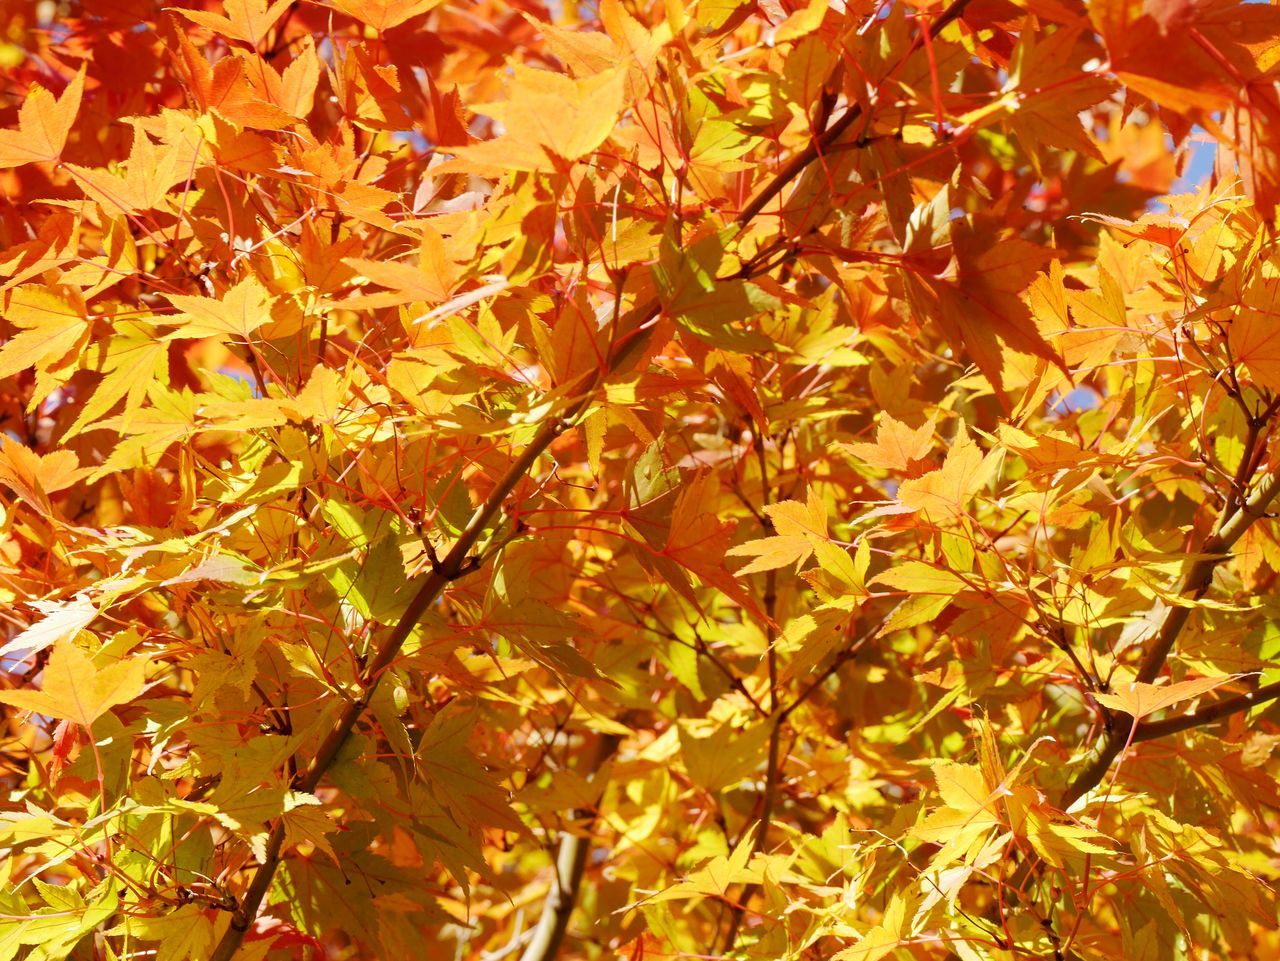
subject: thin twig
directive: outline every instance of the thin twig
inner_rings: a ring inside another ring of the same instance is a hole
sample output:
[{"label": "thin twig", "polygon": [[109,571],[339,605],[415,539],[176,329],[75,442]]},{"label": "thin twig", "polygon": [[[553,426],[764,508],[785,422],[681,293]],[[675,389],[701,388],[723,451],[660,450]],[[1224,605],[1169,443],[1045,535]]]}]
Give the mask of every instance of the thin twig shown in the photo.
[{"label": "thin twig", "polygon": [[[862,104],[855,104],[830,126],[812,139],[807,147],[792,157],[751,201],[739,212],[736,221],[740,226],[744,226],[754,219],[774,197],[778,195],[790,182],[833,146],[863,115]],[[928,32],[931,38],[936,38],[942,30],[961,17],[970,0],[956,0],[930,24]],[[907,55],[914,52],[917,46],[914,42]]]}]

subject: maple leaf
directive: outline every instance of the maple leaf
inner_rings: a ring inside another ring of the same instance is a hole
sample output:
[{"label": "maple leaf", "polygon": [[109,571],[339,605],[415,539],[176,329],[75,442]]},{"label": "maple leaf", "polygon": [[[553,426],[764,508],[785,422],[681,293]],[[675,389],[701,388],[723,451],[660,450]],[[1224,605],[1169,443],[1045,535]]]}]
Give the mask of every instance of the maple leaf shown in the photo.
[{"label": "maple leaf", "polygon": [[90,471],[80,467],[77,455],[72,450],[56,450],[43,455],[5,437],[0,443],[0,482],[12,489],[29,504],[48,517],[53,511],[48,495],[68,488],[82,480]]},{"label": "maple leaf", "polygon": [[699,896],[723,897],[733,884],[757,879],[760,874],[749,866],[752,859],[754,840],[748,831],[729,854],[716,856],[680,882],[646,900],[650,903],[686,899]]},{"label": "maple leaf", "polygon": [[1061,355],[1041,336],[1021,295],[1052,256],[1047,249],[1017,236],[996,236],[989,224],[975,229],[961,220],[951,224],[954,263],[946,277],[907,274],[908,292],[922,315],[936,320],[945,336],[956,348],[965,350],[999,395],[1003,390],[1006,349],[1024,353],[1062,367]]},{"label": "maple leaf", "polygon": [[475,724],[465,710],[445,709],[437,714],[423,735],[417,749],[419,762],[430,777],[431,790],[456,818],[463,822],[481,823],[519,831],[520,823],[511,810],[506,794],[466,746]]},{"label": "maple leaf", "polygon": [[205,11],[177,8],[175,12],[230,39],[240,40],[256,47],[275,23],[289,6],[292,0],[276,0],[268,6],[267,0],[224,0],[223,7],[225,13],[221,15]]},{"label": "maple leaf", "polygon": [[120,439],[105,462],[91,475],[91,479],[97,479],[114,472],[154,463],[170,446],[188,436],[197,429],[198,397],[189,391],[170,390],[153,381],[146,393],[150,404],[139,410],[100,420],[89,429],[96,431],[107,430],[115,432]]},{"label": "maple leaf", "polygon": [[171,294],[166,297],[181,313],[156,319],[159,323],[178,327],[177,331],[167,335],[166,339],[209,337],[232,335],[242,340],[255,330],[271,321],[271,308],[276,299],[255,276],[249,275],[218,298]]},{"label": "maple leaf", "polygon": [[428,12],[441,4],[444,0],[328,0],[334,8],[366,24],[379,32],[398,26],[411,18]]},{"label": "maple leaf", "polygon": [[[617,69],[607,70],[585,78],[576,79],[546,70],[517,65],[513,69],[509,100],[505,102],[479,106],[474,109],[502,121],[504,134],[495,139],[455,149],[460,159],[486,169],[546,171],[555,170],[559,162],[580,160],[602,145],[614,128],[624,104],[627,72]],[[451,169],[451,164],[444,164],[441,169]]]},{"label": "maple leaf", "polygon": [[123,174],[101,168],[95,169],[73,164],[65,165],[83,192],[113,214],[130,214],[155,208],[172,187],[190,173],[190,163],[185,170],[181,168],[182,145],[176,142],[168,145],[155,145],[140,126],[135,126],[132,147]]},{"label": "maple leaf", "polygon": [[754,540],[729,548],[726,555],[753,557],[752,561],[737,572],[739,576],[775,569],[790,564],[799,564],[811,557],[817,544],[828,542],[826,508],[816,490],[810,487],[806,502],[786,501],[764,506],[764,512],[769,518],[776,533],[770,537]]},{"label": "maple leaf", "polygon": [[948,569],[928,564],[921,561],[906,561],[895,565],[875,576],[869,583],[884,585],[891,588],[913,594],[934,594],[946,596],[954,596],[969,587],[964,579]]},{"label": "maple leaf", "polygon": [[912,509],[929,522],[942,525],[956,523],[965,516],[967,504],[974,495],[983,488],[994,471],[998,460],[998,451],[984,456],[962,424],[958,434],[949,450],[941,468],[927,473],[920,477],[903,481],[898,491],[897,500],[905,507]]},{"label": "maple leaf", "polygon": [[177,61],[190,93],[202,111],[215,112],[234,124],[266,130],[280,130],[291,126],[296,119],[277,106],[262,99],[249,83],[245,73],[245,62],[239,57],[224,57],[213,64],[197,50],[187,37],[185,31],[178,31]]},{"label": "maple leaf", "polygon": [[885,412],[878,418],[875,443],[841,443],[839,449],[846,451],[869,465],[893,471],[906,471],[931,452],[935,422],[931,418],[914,430]]},{"label": "maple leaf", "polygon": [[70,288],[29,285],[9,291],[3,296],[3,317],[21,331],[0,348],[0,378],[9,377],[20,371],[32,368],[47,372],[61,366],[79,352],[91,330],[86,307],[79,292]]},{"label": "maple leaf", "polygon": [[207,957],[213,947],[215,938],[215,926],[199,905],[189,904],[177,908],[169,914],[156,917],[127,917],[105,933],[114,936],[122,936],[145,942],[158,942],[155,953],[158,961],[183,961]]},{"label": "maple leaf", "polygon": [[241,55],[245,60],[247,73],[259,83],[269,101],[289,115],[300,119],[308,116],[311,112],[320,75],[320,62],[314,42],[310,37],[305,37],[288,65],[279,73],[261,58],[241,51]]},{"label": "maple leaf", "polygon": [[1251,377],[1258,385],[1274,390],[1280,390],[1280,276],[1259,277],[1254,278],[1245,289],[1239,310],[1231,323],[1228,340],[1234,360],[1243,364]]},{"label": "maple leaf", "polygon": [[449,261],[445,244],[439,234],[428,228],[424,230],[416,266],[395,261],[377,260],[366,258],[346,258],[343,262],[359,275],[378,285],[389,289],[387,293],[354,295],[341,302],[344,307],[371,309],[416,302],[437,305],[447,300],[457,279],[457,267]]},{"label": "maple leaf", "polygon": [[1118,685],[1114,691],[1094,694],[1095,699],[1106,707],[1128,713],[1138,720],[1153,713],[1212,690],[1234,679],[1232,676],[1199,678],[1161,686],[1135,681]]},{"label": "maple leaf", "polygon": [[[724,567],[724,557],[735,525],[720,518],[715,509],[719,488],[713,477],[700,475],[682,489],[671,509],[668,532],[660,550],[655,553],[654,562],[663,567],[671,563],[689,572],[753,610],[758,609],[758,604],[741,586],[737,578]],[[672,581],[690,598],[693,594],[684,575],[676,574]]]},{"label": "maple leaf", "polygon": [[1008,124],[1026,148],[1028,155],[1037,166],[1046,148],[1063,148],[1101,160],[1101,152],[1081,122],[1082,112],[1106,98],[1114,85],[1109,79],[1082,71],[1077,64],[1088,55],[1076,52],[1084,28],[1078,26],[1058,30],[1046,37],[1036,30],[1020,36],[1009,71],[1009,88],[1017,91],[1015,100],[1009,105]]},{"label": "maple leaf", "polygon": [[705,725],[682,724],[679,730],[681,750],[690,778],[700,787],[713,792],[721,791],[735,784],[759,766],[760,754],[770,734],[771,724],[764,722],[740,731],[727,724],[706,731]]},{"label": "maple leaf", "polygon": [[64,639],[72,637],[98,617],[98,611],[88,598],[78,598],[68,602],[34,600],[29,605],[44,615],[41,619],[19,633],[11,640],[0,648],[0,657],[25,657],[38,652]]},{"label": "maple leaf", "polygon": [[27,711],[69,721],[87,728],[113,707],[130,702],[142,692],[145,686],[146,659],[136,655],[115,662],[100,670],[70,641],[62,640],[54,645],[52,654],[42,674],[41,691],[14,690],[0,691],[0,701]]},{"label": "maple leaf", "polygon": [[11,168],[34,162],[53,162],[59,160],[80,107],[85,79],[85,68],[81,67],[58,99],[40,85],[34,85],[28,92],[19,110],[17,129],[0,130],[0,169]]},{"label": "maple leaf", "polygon": [[[303,951],[359,957],[551,956],[570,911],[579,955],[882,959],[913,953],[1158,960],[1172,944],[1212,958],[1268,954],[1278,898],[1258,872],[1275,782],[1277,659],[1267,600],[1280,584],[1275,250],[1278,8],[1229,0],[1038,0],[1000,5],[924,0],[867,9],[818,0],[513,7],[420,0],[256,0],[78,5],[52,26],[40,0],[15,0],[4,38],[0,298],[0,604],[15,610],[0,646],[16,768],[0,835],[12,866],[0,893],[0,952],[74,958],[103,944],[169,961],[222,961]],[[1197,681],[1100,691],[1096,705],[1142,719],[1092,736],[1088,698],[1122,665],[1192,671]],[[997,745],[1057,745],[1005,771]],[[1125,756],[1125,733],[1161,747]],[[1227,679],[1257,672],[1260,683],[1234,694]],[[632,901],[622,938],[610,910]],[[1216,173],[1195,180],[1214,141]]]},{"label": "maple leaf", "polygon": [[169,364],[167,344],[147,325],[139,322],[123,321],[114,325],[115,334],[109,341],[96,343],[86,357],[84,366],[102,375],[97,387],[84,403],[78,415],[63,437],[70,438],[109,412],[123,398],[126,411],[137,410],[142,406],[147,391],[153,383],[168,385]]},{"label": "maple leaf", "polygon": [[908,902],[903,895],[895,893],[891,897],[878,923],[861,936],[856,944],[835,954],[831,961],[879,961],[894,952],[906,937]]}]

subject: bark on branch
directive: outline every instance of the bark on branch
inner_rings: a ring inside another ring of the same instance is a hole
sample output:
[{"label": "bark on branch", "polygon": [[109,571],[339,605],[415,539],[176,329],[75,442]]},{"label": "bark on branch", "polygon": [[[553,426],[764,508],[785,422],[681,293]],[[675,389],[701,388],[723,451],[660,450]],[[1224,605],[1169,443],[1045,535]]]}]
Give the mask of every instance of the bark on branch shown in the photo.
[{"label": "bark on branch", "polygon": [[[595,811],[574,812],[576,816],[585,816],[587,820],[580,833],[566,831],[562,833],[558,846],[553,883],[544,903],[543,909],[530,941],[521,956],[520,961],[551,961],[558,953],[579,895],[590,847],[589,833],[595,821]],[[593,767],[596,771],[617,749],[621,739],[616,735],[601,735]]]},{"label": "bark on branch", "polygon": [[[1199,553],[1207,556],[1193,562],[1182,580],[1177,594],[1191,601],[1199,600],[1208,590],[1216,567],[1230,556],[1231,550],[1248,529],[1266,513],[1268,507],[1280,492],[1280,468],[1265,475],[1255,491],[1234,510],[1224,513],[1216,529],[1205,542]],[[1128,740],[1133,725],[1126,725],[1112,730],[1103,743],[1093,761],[1078,774],[1068,786],[1059,802],[1059,808],[1065,810],[1099,784]],[[1170,607],[1165,615],[1154,641],[1144,656],[1136,679],[1149,684],[1159,675],[1181,632],[1189,619],[1193,605]],[[1171,722],[1162,721],[1138,727],[1133,740],[1148,740],[1160,734],[1143,737],[1143,731]],[[1166,733],[1181,729],[1170,725]]]}]

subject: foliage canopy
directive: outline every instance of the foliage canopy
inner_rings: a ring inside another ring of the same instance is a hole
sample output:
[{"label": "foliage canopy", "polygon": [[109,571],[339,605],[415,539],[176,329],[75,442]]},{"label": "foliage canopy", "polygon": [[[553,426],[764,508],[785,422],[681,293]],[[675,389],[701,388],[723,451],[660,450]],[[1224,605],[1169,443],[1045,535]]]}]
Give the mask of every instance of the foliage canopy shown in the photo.
[{"label": "foliage canopy", "polygon": [[[4,603],[0,959],[590,959],[1224,959],[1280,956],[1277,928],[1280,552],[1280,254],[1273,231],[1280,194],[1280,7],[1223,0],[760,0],[598,0],[272,0],[0,0],[0,598]],[[1192,167],[1217,145],[1213,174]]]}]

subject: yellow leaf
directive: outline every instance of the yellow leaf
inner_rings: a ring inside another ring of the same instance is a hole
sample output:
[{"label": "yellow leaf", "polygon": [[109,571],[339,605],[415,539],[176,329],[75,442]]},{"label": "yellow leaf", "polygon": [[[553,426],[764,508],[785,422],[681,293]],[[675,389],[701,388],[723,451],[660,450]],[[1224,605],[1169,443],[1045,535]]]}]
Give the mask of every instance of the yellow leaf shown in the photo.
[{"label": "yellow leaf", "polygon": [[147,325],[132,321],[118,321],[114,326],[114,335],[108,342],[95,344],[96,357],[91,367],[102,375],[97,387],[86,400],[77,418],[63,437],[64,442],[108,413],[123,397],[126,416],[142,406],[147,389],[156,382],[167,386],[169,373],[168,344],[156,337],[154,330]]},{"label": "yellow leaf", "polygon": [[840,449],[848,452],[860,460],[872,466],[895,471],[905,470],[915,461],[923,459],[930,452],[935,424],[932,417],[918,428],[912,428],[883,412],[877,425],[876,439],[874,443],[847,443],[838,445]]},{"label": "yellow leaf", "polygon": [[43,617],[18,634],[0,649],[0,657],[25,657],[42,650],[62,639],[72,637],[96,618],[99,612],[87,598],[77,598],[70,601],[31,601],[31,606],[42,613]]},{"label": "yellow leaf", "polygon": [[885,957],[897,947],[903,939],[906,922],[906,902],[902,895],[896,894],[891,898],[879,923],[868,931],[857,944],[838,953],[832,957],[832,961],[877,961]]},{"label": "yellow leaf", "polygon": [[774,40],[778,43],[798,39],[816,30],[821,24],[829,6],[829,0],[810,0],[805,6],[790,15],[776,30]]},{"label": "yellow leaf", "polygon": [[801,563],[811,556],[817,544],[828,542],[826,511],[821,499],[814,489],[810,488],[806,503],[795,501],[785,501],[763,508],[773,525],[776,535],[753,540],[729,549],[726,555],[753,557],[753,561],[737,572],[739,576],[778,568],[793,563]]},{"label": "yellow leaf", "polygon": [[333,7],[379,31],[383,31],[397,26],[414,17],[427,12],[440,4],[444,0],[330,0]]},{"label": "yellow leaf", "polygon": [[196,904],[187,904],[155,917],[124,915],[122,922],[105,933],[115,936],[124,935],[144,942],[160,942],[157,950],[149,953],[164,961],[179,961],[209,957],[214,945],[215,928],[211,919]]},{"label": "yellow leaf", "polygon": [[123,175],[115,169],[91,168],[69,163],[65,166],[85,194],[113,215],[125,215],[157,207],[171,188],[190,173],[190,165],[184,170],[180,165],[184,158],[189,161],[191,149],[184,141],[177,141],[164,145],[155,145],[139,124],[135,123],[133,142]]},{"label": "yellow leaf", "polygon": [[357,309],[370,309],[419,302],[436,305],[448,299],[456,279],[457,267],[448,260],[442,238],[431,229],[424,229],[417,266],[401,262],[372,260],[363,258],[345,258],[343,262],[377,286],[388,288],[390,292],[357,295],[341,302],[339,306]]},{"label": "yellow leaf", "polygon": [[81,480],[90,471],[79,467],[78,456],[72,450],[58,450],[42,455],[19,443],[6,438],[0,445],[0,483],[11,488],[25,501],[46,515],[51,513],[52,509],[47,495],[67,488]]},{"label": "yellow leaf", "polygon": [[815,538],[821,540],[827,540],[827,514],[821,499],[814,488],[809,488],[805,504],[795,501],[784,501],[764,507],[764,512],[770,518],[778,535],[793,537]]},{"label": "yellow leaf", "polygon": [[1038,854],[1051,866],[1063,868],[1069,860],[1085,855],[1103,855],[1112,853],[1113,848],[1106,846],[1109,839],[1087,828],[1071,824],[1053,822],[1043,810],[1030,809],[1027,814],[1021,830]]},{"label": "yellow leaf", "polygon": [[0,349],[0,378],[9,377],[25,369],[36,368],[46,371],[58,366],[61,361],[79,352],[90,332],[84,304],[78,293],[64,287],[57,288],[31,285],[17,288],[9,292],[3,307],[4,319],[22,330]]},{"label": "yellow leaf", "polygon": [[[497,139],[456,149],[460,158],[497,170],[554,170],[558,161],[575,161],[590,154],[608,138],[618,120],[624,101],[627,71],[620,69],[610,69],[588,77],[576,79],[549,71],[516,65],[510,99],[505,103],[478,107],[478,111],[501,120],[506,132]],[[439,168],[442,172],[452,167],[447,163]]]},{"label": "yellow leaf", "polygon": [[225,16],[208,12],[176,8],[175,12],[230,39],[238,39],[256,47],[290,4],[292,0],[277,0],[268,7],[266,0],[224,0]]},{"label": "yellow leaf", "polygon": [[1004,826],[998,810],[999,801],[1007,792],[1002,786],[992,791],[979,766],[940,762],[934,765],[934,775],[944,806],[932,812],[911,831],[912,835],[926,842],[942,844],[945,848],[934,857],[944,863],[962,855],[971,845],[985,837],[988,831]]},{"label": "yellow leaf", "polygon": [[145,685],[145,659],[134,657],[113,663],[101,670],[70,641],[65,640],[57,642],[42,676],[41,691],[14,690],[0,691],[0,703],[6,703],[24,710],[75,723],[87,727],[114,706],[131,701],[141,693]]},{"label": "yellow leaf", "polygon": [[179,326],[180,330],[167,337],[193,338],[232,335],[242,338],[271,320],[270,308],[275,299],[255,276],[251,275],[224,293],[221,299],[183,295],[168,295],[167,299],[183,313],[176,316],[157,318],[158,322]]},{"label": "yellow leaf", "polygon": [[744,729],[738,729],[727,723],[709,732],[704,731],[705,725],[692,722],[683,723],[678,727],[682,753],[690,779],[696,784],[710,791],[719,792],[735,784],[758,768],[773,725],[766,721]]},{"label": "yellow leaf", "polygon": [[1198,696],[1234,679],[1234,675],[1222,677],[1193,679],[1165,686],[1159,686],[1142,682],[1132,682],[1111,693],[1100,693],[1095,695],[1096,700],[1108,708],[1125,712],[1139,719],[1180,702]]},{"label": "yellow leaf", "polygon": [[668,559],[752,610],[755,602],[740,582],[724,566],[727,545],[733,529],[732,523],[722,520],[716,508],[720,485],[716,477],[701,474],[683,487],[671,512],[669,531],[662,553],[654,558],[660,562]]},{"label": "yellow leaf", "polygon": [[1244,294],[1242,308],[1233,320],[1229,329],[1229,342],[1233,358],[1244,365],[1256,385],[1273,390],[1280,390],[1280,278],[1271,277],[1251,283]]},{"label": "yellow leaf", "polygon": [[82,68],[68,85],[60,98],[55,99],[51,93],[38,85],[32,85],[19,110],[19,123],[17,130],[0,130],[0,170],[34,162],[58,161],[81,103],[86,70]]},{"label": "yellow leaf", "polygon": [[297,422],[311,420],[317,423],[334,424],[346,410],[344,403],[350,384],[339,371],[325,367],[317,367],[313,371],[305,387],[293,398],[281,400],[280,406],[291,419]]},{"label": "yellow leaf", "polygon": [[917,511],[928,521],[935,524],[955,523],[965,515],[969,500],[985,485],[995,466],[995,453],[984,458],[980,449],[962,427],[941,468],[916,479],[904,481],[899,490],[898,499],[901,504]]},{"label": "yellow leaf", "polygon": [[733,884],[759,882],[760,872],[747,867],[753,853],[755,830],[746,832],[729,857],[717,856],[684,880],[648,899],[650,903],[699,897],[723,897]]},{"label": "yellow leaf", "polygon": [[938,791],[947,806],[957,810],[971,813],[983,810],[993,798],[993,792],[981,768],[977,766],[945,762],[934,765],[933,772]]},{"label": "yellow leaf", "polygon": [[908,561],[889,568],[872,579],[871,583],[880,584],[909,593],[953,596],[966,589],[967,585],[965,581],[950,571],[919,561]]}]

